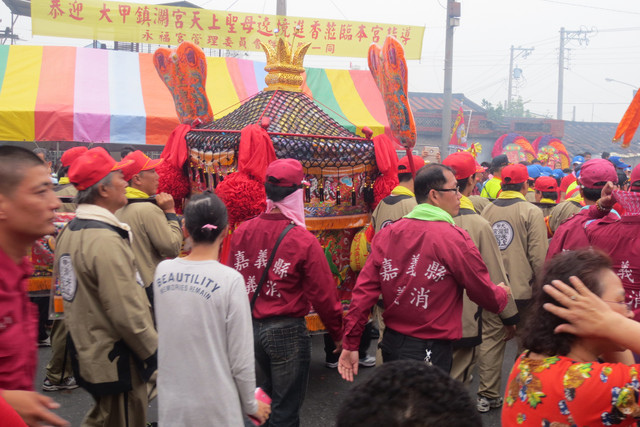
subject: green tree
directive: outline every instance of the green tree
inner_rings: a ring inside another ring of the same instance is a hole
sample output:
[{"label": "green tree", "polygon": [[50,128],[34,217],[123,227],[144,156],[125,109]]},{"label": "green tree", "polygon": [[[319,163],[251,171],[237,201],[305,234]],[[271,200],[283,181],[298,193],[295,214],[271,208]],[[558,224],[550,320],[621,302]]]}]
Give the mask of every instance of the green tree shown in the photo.
[{"label": "green tree", "polygon": [[493,121],[501,121],[508,117],[528,117],[535,117],[529,110],[524,108],[524,102],[522,98],[518,97],[512,101],[508,109],[505,109],[502,104],[498,104],[494,108],[493,104],[485,99],[482,100],[481,105],[487,112],[487,117]]}]

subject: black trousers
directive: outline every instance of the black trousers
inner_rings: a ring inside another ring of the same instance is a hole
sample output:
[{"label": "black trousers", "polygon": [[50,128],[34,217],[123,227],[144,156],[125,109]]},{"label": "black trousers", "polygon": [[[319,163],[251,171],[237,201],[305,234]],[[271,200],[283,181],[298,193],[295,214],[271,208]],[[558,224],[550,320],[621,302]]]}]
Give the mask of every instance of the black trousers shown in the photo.
[{"label": "black trousers", "polygon": [[[359,358],[363,358],[367,357],[367,351],[371,343],[372,339],[372,322],[368,322],[365,326],[361,339],[359,349]],[[333,352],[336,348],[334,341],[327,332],[324,337],[325,362],[329,363],[333,363],[338,362],[340,354],[333,354]]]},{"label": "black trousers", "polygon": [[429,362],[433,365],[438,367],[448,374],[451,370],[453,349],[452,348],[452,341],[447,340],[429,339],[422,339],[411,337],[386,327],[380,347],[384,363],[396,360],[415,360]]}]

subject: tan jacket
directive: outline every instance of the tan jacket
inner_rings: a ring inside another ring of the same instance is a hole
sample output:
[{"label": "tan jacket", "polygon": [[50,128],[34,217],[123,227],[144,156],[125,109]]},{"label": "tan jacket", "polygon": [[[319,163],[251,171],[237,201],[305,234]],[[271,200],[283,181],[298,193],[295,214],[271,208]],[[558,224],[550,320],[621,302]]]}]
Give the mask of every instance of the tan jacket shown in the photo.
[{"label": "tan jacket", "polygon": [[537,276],[541,271],[546,255],[548,244],[546,225],[541,210],[527,201],[518,198],[510,199],[502,199],[498,198],[483,210],[482,216],[490,223],[502,254],[504,265],[508,275],[511,288],[516,301],[530,299],[532,294],[531,286]]},{"label": "tan jacket", "polygon": [[539,208],[542,212],[545,218],[550,215],[551,211],[558,205],[555,203],[535,202],[536,203],[532,203]]},{"label": "tan jacket", "polygon": [[406,195],[390,195],[383,199],[377,206],[372,215],[372,223],[376,233],[386,226],[410,213],[417,204],[416,198]]},{"label": "tan jacket", "polygon": [[68,223],[58,237],[55,253],[55,265],[58,269],[64,303],[65,318],[77,355],[72,350],[72,362],[80,384],[94,394],[118,394],[131,388],[130,357],[146,369],[140,371],[144,379],[157,367],[156,359],[158,338],[153,323],[146,293],[137,275],[126,224],[121,224],[109,211],[95,205],[82,204],[77,207],[75,219]]},{"label": "tan jacket", "polygon": [[554,207],[548,214],[549,218],[549,227],[554,234],[560,224],[580,211],[582,207],[579,203],[572,200],[565,200]]},{"label": "tan jacket", "polygon": [[129,225],[133,234],[132,247],[138,268],[145,287],[149,287],[152,284],[156,267],[164,259],[178,257],[183,240],[182,230],[176,214],[166,214],[155,204],[148,202],[132,202],[116,212],[116,216],[120,221]]},{"label": "tan jacket", "polygon": [[491,203],[491,201],[485,197],[484,197],[477,195],[470,195],[468,198],[472,203],[476,213],[481,214],[485,207]]},{"label": "tan jacket", "polygon": [[525,199],[530,202],[533,203],[535,203],[536,202],[535,191],[531,190],[529,190],[525,196]]},{"label": "tan jacket", "polygon": [[[453,218],[456,225],[467,231],[474,243],[478,248],[487,268],[493,283],[497,284],[502,282],[509,287],[509,283],[500,251],[490,225],[487,220],[471,209],[461,208],[459,214]],[[463,300],[462,325],[463,329],[461,340],[455,342],[454,347],[470,347],[480,344],[482,340],[482,308],[470,300],[465,290]],[[518,311],[514,300],[511,296],[507,305],[499,315],[504,325],[513,325],[519,321]]]},{"label": "tan jacket", "polygon": [[[77,192],[76,188],[71,184],[65,184],[58,187],[54,189],[57,197],[68,197],[72,198],[76,196]],[[72,213],[75,212],[76,207],[76,203],[62,203],[60,208],[57,209],[58,212]]]}]

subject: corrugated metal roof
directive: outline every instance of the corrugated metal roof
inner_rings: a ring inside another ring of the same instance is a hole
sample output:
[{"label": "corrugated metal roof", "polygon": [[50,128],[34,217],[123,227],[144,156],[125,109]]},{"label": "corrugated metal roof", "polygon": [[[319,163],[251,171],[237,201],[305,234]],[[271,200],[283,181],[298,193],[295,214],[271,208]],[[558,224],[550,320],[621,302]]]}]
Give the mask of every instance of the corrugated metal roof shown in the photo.
[{"label": "corrugated metal roof", "polygon": [[636,153],[640,152],[640,132],[636,133],[632,141],[629,149],[622,149],[619,144],[613,144],[612,139],[618,124],[614,123],[590,122],[580,122],[564,121],[564,134],[561,138],[567,149],[572,152],[588,151],[595,155],[604,151],[610,152],[615,151],[621,153]]},{"label": "corrugated metal roof", "polygon": [[[412,110],[417,111],[441,111],[444,102],[444,97],[442,93],[432,93],[410,92],[409,95],[409,100]],[[482,107],[464,96],[463,94],[452,94],[452,111],[457,111],[459,108],[462,101],[463,105],[463,109],[466,111],[472,110],[479,113],[484,113],[485,111]]]}]

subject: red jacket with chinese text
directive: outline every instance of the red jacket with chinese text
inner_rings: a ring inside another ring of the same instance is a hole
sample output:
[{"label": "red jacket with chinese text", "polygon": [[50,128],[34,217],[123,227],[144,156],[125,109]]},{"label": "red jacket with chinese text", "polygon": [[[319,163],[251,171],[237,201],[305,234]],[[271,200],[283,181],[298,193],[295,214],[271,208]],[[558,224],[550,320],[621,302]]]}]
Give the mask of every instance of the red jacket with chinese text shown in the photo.
[{"label": "red jacket with chinese text", "polygon": [[[288,232],[278,248],[252,313],[254,318],[261,319],[278,316],[295,317],[307,316],[312,304],[334,340],[340,340],[342,335],[342,310],[337,294],[336,286],[323,250],[315,237],[303,227],[297,226]],[[274,245],[282,231],[290,223],[289,219],[280,213],[261,215],[240,225],[233,233],[231,241],[230,256],[227,265],[233,267],[243,275],[249,299],[252,299]]]},{"label": "red jacket with chinese text", "polygon": [[[549,260],[558,253],[564,250],[574,250],[589,247],[590,245],[586,232],[586,228],[589,222],[598,219],[602,218],[605,214],[597,209],[596,204],[582,209],[576,214],[564,222],[559,226],[550,242],[547,254],[545,259]],[[618,219],[617,213],[608,213],[607,217],[613,220]]]},{"label": "red jacket with chinese text", "polygon": [[634,312],[635,319],[640,321],[640,216],[623,216],[619,219],[610,215],[592,223],[586,230],[588,239],[592,246],[602,250],[612,258],[612,269],[620,278],[626,294],[626,301],[632,303],[631,307]]},{"label": "red jacket with chinese text", "polygon": [[507,304],[507,293],[493,284],[481,255],[466,231],[461,228],[442,221],[427,221],[404,218],[379,231],[373,239],[371,253],[357,280],[350,309],[345,319],[345,331],[343,347],[348,350],[357,350],[362,332],[371,308],[381,292],[385,309],[383,316],[386,326],[400,333],[421,339],[436,339],[453,340],[460,339],[462,335],[461,319],[463,303],[463,292],[465,288],[470,299],[485,309],[495,313],[501,312]]}]

